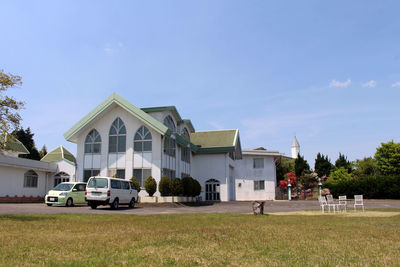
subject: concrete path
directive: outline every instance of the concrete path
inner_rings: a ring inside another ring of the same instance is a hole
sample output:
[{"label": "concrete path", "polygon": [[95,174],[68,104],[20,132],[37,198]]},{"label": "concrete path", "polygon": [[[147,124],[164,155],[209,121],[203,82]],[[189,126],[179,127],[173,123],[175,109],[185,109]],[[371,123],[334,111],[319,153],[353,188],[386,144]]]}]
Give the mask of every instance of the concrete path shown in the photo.
[{"label": "concrete path", "polygon": [[[87,206],[63,207],[59,207],[55,206],[49,207],[44,204],[39,203],[19,204],[0,204],[0,214],[60,214],[64,213],[89,214],[131,214],[140,215],[165,214],[176,213],[174,214],[195,213],[252,213],[251,202],[222,202],[196,206],[174,203],[152,204],[138,204],[133,210],[123,206],[117,210],[112,210],[107,206],[101,206],[94,210]],[[305,210],[315,210],[319,209],[318,201],[267,201],[265,204],[264,212],[268,213],[275,212],[283,212]],[[400,209],[400,200],[365,200],[365,205],[366,209],[385,208],[393,208]]]}]

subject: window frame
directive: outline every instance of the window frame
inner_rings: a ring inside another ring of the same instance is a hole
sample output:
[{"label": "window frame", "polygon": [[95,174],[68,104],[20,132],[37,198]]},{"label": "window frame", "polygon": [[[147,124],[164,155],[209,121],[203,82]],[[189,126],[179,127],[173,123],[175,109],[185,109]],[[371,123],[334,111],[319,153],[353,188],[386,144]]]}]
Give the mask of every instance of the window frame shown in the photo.
[{"label": "window frame", "polygon": [[265,180],[254,180],[254,191],[264,191],[265,189]]},{"label": "window frame", "polygon": [[[85,139],[84,148],[84,153],[87,154],[101,154],[101,147],[102,141],[101,136],[97,130],[96,129],[92,129],[87,135]],[[94,149],[95,146],[98,146],[98,152],[95,152]],[[88,151],[87,147],[90,147],[89,151]],[[92,140],[88,141],[88,139],[89,138]],[[97,140],[98,137],[101,140]]]},{"label": "window frame", "polygon": [[[253,168],[256,169],[264,169],[264,158],[253,158]],[[259,163],[261,162],[262,164]]]},{"label": "window frame", "polygon": [[[118,116],[113,122],[111,125],[109,132],[109,134],[108,153],[125,153],[126,151],[126,145],[127,147],[126,138],[127,134],[126,127],[123,121]],[[112,143],[111,140],[116,140]],[[112,144],[113,146],[110,145]]]},{"label": "window frame", "polygon": [[38,177],[39,177],[37,173],[33,170],[30,170],[24,173],[24,188],[38,188]]}]

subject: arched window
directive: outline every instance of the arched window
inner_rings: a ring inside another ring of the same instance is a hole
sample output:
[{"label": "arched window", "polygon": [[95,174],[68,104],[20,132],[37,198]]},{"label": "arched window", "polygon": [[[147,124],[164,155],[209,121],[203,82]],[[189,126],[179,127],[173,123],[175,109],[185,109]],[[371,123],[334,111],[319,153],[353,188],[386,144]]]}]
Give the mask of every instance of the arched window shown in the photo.
[{"label": "arched window", "polygon": [[168,127],[172,132],[175,132],[176,131],[176,127],[174,122],[171,116],[169,115],[165,117],[164,121],[164,125]]},{"label": "arched window", "polygon": [[[174,157],[176,156],[176,143],[174,139],[169,136],[165,136],[164,141],[164,153],[168,155]],[[171,116],[168,115],[164,120],[164,125],[168,127],[172,132],[175,132],[176,130],[175,124]]]},{"label": "arched window", "polygon": [[115,119],[111,126],[109,133],[109,152],[111,153],[124,152],[126,151],[126,130],[125,126],[123,122],[120,118],[116,118],[118,119]]},{"label": "arched window", "polygon": [[70,177],[67,173],[63,172],[60,172],[55,175],[54,176],[54,186],[56,186],[61,183],[65,182],[69,182],[70,181]]},{"label": "arched window", "polygon": [[34,171],[32,170],[28,170],[24,175],[24,187],[31,187],[36,188],[38,183],[38,174]]},{"label": "arched window", "polygon": [[146,127],[143,126],[139,128],[134,137],[134,151],[152,151],[152,136],[150,132]]},{"label": "arched window", "polygon": [[188,141],[190,141],[190,135],[186,127],[185,126],[182,130],[182,133],[181,133],[184,138]]},{"label": "arched window", "polygon": [[85,142],[84,153],[100,153],[101,151],[101,139],[100,135],[97,130],[94,129],[89,132],[89,133],[86,137]]}]

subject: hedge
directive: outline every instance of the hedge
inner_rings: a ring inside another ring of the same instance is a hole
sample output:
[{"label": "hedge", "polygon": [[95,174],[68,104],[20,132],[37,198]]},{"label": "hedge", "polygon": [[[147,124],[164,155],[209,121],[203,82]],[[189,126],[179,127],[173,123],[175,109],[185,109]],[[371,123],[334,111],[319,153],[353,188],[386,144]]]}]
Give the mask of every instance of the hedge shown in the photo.
[{"label": "hedge", "polygon": [[146,192],[150,195],[148,196],[153,196],[156,191],[157,187],[157,184],[155,179],[151,176],[150,176],[146,179],[145,184],[145,188]]},{"label": "hedge", "polygon": [[170,196],[171,194],[171,179],[166,175],[164,175],[161,179],[159,183],[159,191],[162,197],[163,196]]},{"label": "hedge", "polygon": [[384,176],[369,176],[354,178],[338,180],[337,181],[328,179],[324,184],[324,188],[329,188],[331,193],[334,197],[338,197],[340,195],[345,195],[349,198],[353,198],[355,194],[356,195],[362,195],[366,198],[371,199],[400,199],[400,176]]}]

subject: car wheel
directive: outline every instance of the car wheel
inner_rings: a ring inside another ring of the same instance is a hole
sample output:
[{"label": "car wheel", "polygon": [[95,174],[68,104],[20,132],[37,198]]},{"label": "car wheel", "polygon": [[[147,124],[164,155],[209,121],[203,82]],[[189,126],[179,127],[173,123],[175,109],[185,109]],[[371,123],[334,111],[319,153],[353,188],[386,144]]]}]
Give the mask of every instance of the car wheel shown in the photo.
[{"label": "car wheel", "polygon": [[47,206],[52,206],[52,204],[48,203],[47,202]]},{"label": "car wheel", "polygon": [[71,207],[73,205],[73,201],[72,198],[68,198],[66,204],[67,207]]},{"label": "car wheel", "polygon": [[118,209],[119,205],[119,203],[118,198],[115,198],[111,205],[111,209]]},{"label": "car wheel", "polygon": [[90,205],[91,209],[96,209],[98,207],[96,206],[98,205],[92,204]]},{"label": "car wheel", "polygon": [[129,204],[129,208],[134,208],[135,204],[135,200],[136,199],[132,198]]}]

